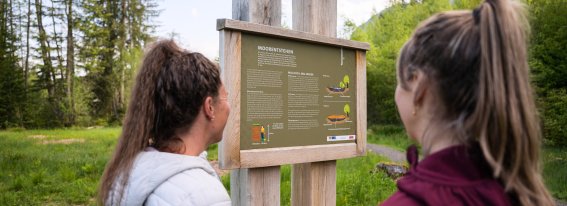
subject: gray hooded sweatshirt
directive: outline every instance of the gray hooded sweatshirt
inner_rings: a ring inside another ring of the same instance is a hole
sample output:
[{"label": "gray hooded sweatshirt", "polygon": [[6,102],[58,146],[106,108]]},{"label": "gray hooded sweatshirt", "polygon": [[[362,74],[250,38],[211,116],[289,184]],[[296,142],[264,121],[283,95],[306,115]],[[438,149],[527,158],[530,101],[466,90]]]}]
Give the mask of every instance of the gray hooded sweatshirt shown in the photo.
[{"label": "gray hooded sweatshirt", "polygon": [[196,206],[207,205],[213,205],[218,206],[231,205],[230,199],[226,190],[220,181],[218,176],[212,167],[206,159],[206,152],[204,152],[198,157],[162,152],[157,151],[153,148],[149,148],[139,154],[135,161],[122,198],[119,200],[118,190],[114,189],[111,193],[110,201],[107,202],[107,205],[137,206],[140,205],[192,205]]}]

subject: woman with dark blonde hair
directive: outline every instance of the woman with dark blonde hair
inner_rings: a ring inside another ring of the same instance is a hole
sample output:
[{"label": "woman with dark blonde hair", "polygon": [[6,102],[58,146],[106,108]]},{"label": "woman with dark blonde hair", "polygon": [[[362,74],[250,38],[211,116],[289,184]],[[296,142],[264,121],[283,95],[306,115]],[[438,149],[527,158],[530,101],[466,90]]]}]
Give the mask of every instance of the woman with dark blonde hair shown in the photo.
[{"label": "woman with dark blonde hair", "polygon": [[527,57],[527,24],[522,3],[509,0],[486,0],[473,11],[452,11],[436,14],[420,24],[401,50],[397,67],[398,84],[395,95],[396,104],[408,135],[421,144],[425,158],[418,163],[417,151],[415,147],[408,148],[408,159],[411,168],[409,173],[397,182],[398,191],[382,205],[536,205],[540,206],[553,205],[553,201],[542,180],[539,157],[541,136],[533,94],[530,84]]},{"label": "woman with dark blonde hair", "polygon": [[230,205],[230,199],[217,174],[206,159],[206,147],[220,141],[229,113],[230,107],[227,101],[227,93],[220,79],[218,66],[199,53],[183,51],[172,41],[166,40],[155,43],[146,54],[137,77],[121,134],[112,157],[107,166],[101,179],[98,197],[99,204],[108,205]]}]

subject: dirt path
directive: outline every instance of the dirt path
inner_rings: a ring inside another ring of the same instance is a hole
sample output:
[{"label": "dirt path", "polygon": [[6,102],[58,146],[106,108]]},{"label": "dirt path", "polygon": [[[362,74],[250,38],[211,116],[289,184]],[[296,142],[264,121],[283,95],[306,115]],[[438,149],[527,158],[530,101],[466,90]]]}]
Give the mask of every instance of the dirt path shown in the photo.
[{"label": "dirt path", "polygon": [[406,157],[405,153],[399,151],[389,147],[383,145],[379,145],[367,143],[367,148],[368,150],[380,155],[384,156],[388,158],[393,162],[402,163],[406,162]]}]

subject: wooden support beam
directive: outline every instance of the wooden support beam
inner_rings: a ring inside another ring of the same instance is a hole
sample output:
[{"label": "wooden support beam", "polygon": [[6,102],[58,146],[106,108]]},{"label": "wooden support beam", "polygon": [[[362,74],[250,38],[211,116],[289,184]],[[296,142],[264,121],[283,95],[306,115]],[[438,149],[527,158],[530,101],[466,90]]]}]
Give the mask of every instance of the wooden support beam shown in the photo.
[{"label": "wooden support beam", "polygon": [[358,50],[356,53],[356,62],[357,67],[356,70],[357,98],[356,103],[358,111],[357,120],[357,137],[356,141],[357,147],[357,153],[360,155],[366,155],[367,125],[367,88],[366,81],[367,83],[366,72],[366,55],[365,51]]},{"label": "wooden support beam", "polygon": [[220,50],[220,70],[223,83],[228,93],[228,99],[231,103],[231,112],[228,118],[223,134],[223,139],[219,144],[219,153],[218,158],[220,163],[219,167],[223,169],[240,168],[240,97],[241,93],[240,88],[241,87],[240,83],[241,75],[240,71],[241,57],[241,32],[233,31],[223,31],[220,32]]},{"label": "wooden support beam", "polygon": [[249,22],[277,27],[281,27],[281,0],[233,0],[232,3],[233,10],[232,14],[232,18],[236,20],[245,21]]},{"label": "wooden support beam", "polygon": [[280,205],[280,166],[273,166],[275,167],[270,167],[246,169],[242,169],[232,170],[231,175],[231,193],[232,205],[244,206],[273,205]]},{"label": "wooden support beam", "polygon": [[291,197],[292,201],[291,205],[296,205],[300,206],[309,205],[336,205],[336,161],[323,161],[325,162],[320,162],[297,164],[293,165],[292,176],[292,190]]},{"label": "wooden support beam", "polygon": [[[231,170],[231,193],[232,205],[252,206],[267,205],[280,206],[280,166],[269,167],[245,169],[237,169]],[[233,0],[233,19],[278,27],[281,25],[281,0]],[[226,84],[232,84],[240,86],[240,80],[236,80],[239,82],[226,82]],[[240,107],[236,115],[240,116]],[[240,58],[237,63],[240,64]],[[232,149],[230,152],[234,152]]]},{"label": "wooden support beam", "polygon": [[337,0],[292,0],[292,21],[293,29],[296,30],[328,36],[332,37],[336,37],[337,19]]},{"label": "wooden support beam", "polygon": [[[298,206],[309,205],[327,205],[332,206],[336,205],[336,159],[329,161],[298,164],[293,165],[292,172],[292,205]],[[336,37],[337,15],[337,0],[292,0],[292,9],[293,29],[332,37]]]}]

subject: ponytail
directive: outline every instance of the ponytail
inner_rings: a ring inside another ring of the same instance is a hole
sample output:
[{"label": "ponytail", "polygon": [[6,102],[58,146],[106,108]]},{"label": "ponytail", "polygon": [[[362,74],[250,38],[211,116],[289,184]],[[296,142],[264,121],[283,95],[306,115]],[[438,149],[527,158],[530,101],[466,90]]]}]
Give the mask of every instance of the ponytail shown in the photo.
[{"label": "ponytail", "polygon": [[[121,134],[112,157],[107,165],[102,177],[98,193],[98,201],[100,205],[118,204],[122,197],[124,188],[128,180],[129,173],[131,169],[136,156],[147,147],[152,136],[154,125],[154,119],[156,115],[155,102],[156,79],[161,69],[171,56],[180,51],[172,41],[163,41],[155,44],[151,48],[146,54],[136,79],[135,85],[133,88],[131,100],[124,120]],[[118,189],[117,193],[111,192],[114,189]],[[111,195],[117,194],[116,197]]]},{"label": "ponytail", "polygon": [[[410,39],[401,50],[398,60],[398,78],[403,89],[407,89],[406,82],[411,80],[414,71],[419,70],[424,74],[441,103],[434,106],[435,116],[429,121],[441,125],[448,125],[448,130],[455,132],[454,141],[461,144],[478,143],[486,160],[492,169],[494,177],[501,180],[507,192],[516,198],[521,205],[554,205],[553,201],[542,180],[539,159],[541,136],[533,93],[530,85],[527,49],[528,23],[522,3],[510,0],[487,0],[473,11],[452,11],[436,14],[420,24]],[[423,148],[426,152],[432,139],[424,138]]]},{"label": "ponytail", "polygon": [[209,96],[217,97],[221,82],[218,66],[199,53],[194,53],[181,50],[172,40],[159,41],[152,46],[145,55],[134,85],[130,102],[123,124],[122,132],[118,140],[115,151],[106,168],[101,179],[98,196],[98,204],[119,204],[129,177],[135,159],[139,153],[149,146],[154,146],[158,151],[174,153],[184,153],[185,145],[179,134],[189,129],[197,116],[205,98]]},{"label": "ponytail", "polygon": [[473,11],[473,18],[478,18],[478,23],[480,38],[480,48],[481,52],[479,76],[478,95],[474,113],[471,117],[473,128],[478,128],[473,135],[477,137],[485,158],[492,168],[494,177],[501,178],[507,191],[515,193],[521,205],[553,205],[553,202],[542,180],[539,161],[541,134],[532,90],[530,86],[527,58],[527,21],[521,4],[512,1],[502,0],[488,0]]}]

